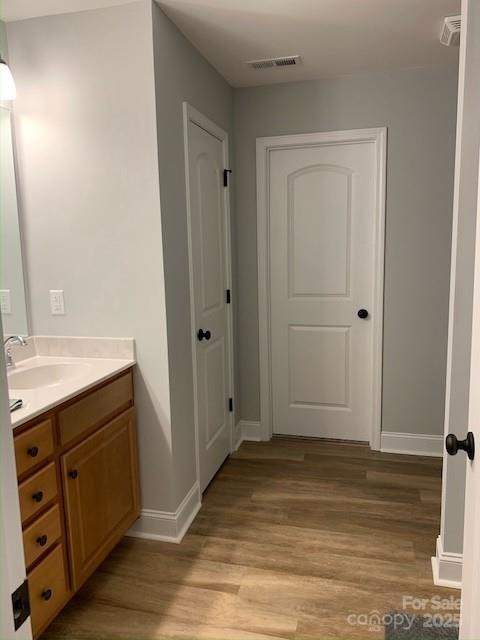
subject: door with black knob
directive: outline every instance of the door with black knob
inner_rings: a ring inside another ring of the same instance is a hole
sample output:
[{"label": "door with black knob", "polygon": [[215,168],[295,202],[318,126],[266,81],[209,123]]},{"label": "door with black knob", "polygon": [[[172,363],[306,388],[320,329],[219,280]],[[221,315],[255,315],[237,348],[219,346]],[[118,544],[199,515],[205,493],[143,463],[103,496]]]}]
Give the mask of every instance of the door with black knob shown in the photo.
[{"label": "door with black knob", "polygon": [[[299,137],[287,136],[265,139],[268,150],[266,162],[261,155],[259,177],[264,170],[267,194],[265,200],[268,240],[264,251],[268,259],[269,317],[262,321],[268,325],[271,387],[261,398],[271,396],[273,433],[289,435],[368,441],[375,447],[380,444],[381,308],[382,241],[378,232],[383,220],[380,169],[386,133],[382,130],[368,130],[312,134]],[[264,355],[261,360],[268,362],[268,357]]]},{"label": "door with black knob", "polygon": [[231,415],[227,401],[231,395],[231,381],[229,351],[230,340],[229,311],[226,292],[230,287],[229,281],[227,209],[228,187],[224,187],[223,172],[225,165],[225,142],[196,121],[189,120],[186,131],[188,142],[188,184],[191,250],[190,255],[191,269],[193,320],[193,332],[195,405],[198,431],[198,451],[200,490],[204,490],[230,452],[232,439]]},{"label": "door with black knob", "polygon": [[133,409],[129,409],[68,452],[61,458],[69,549],[71,560],[73,587],[78,589],[123,535],[125,530],[125,523],[132,524],[139,511],[139,496],[137,476],[137,459]]},{"label": "door with black knob", "polygon": [[[471,345],[468,426],[467,436],[463,439],[463,432],[458,439],[450,434],[445,445],[453,451],[457,449],[464,450],[467,454],[463,552],[461,617],[459,635],[462,640],[475,640],[480,638],[480,471],[478,457],[475,453],[475,442],[480,442],[480,198],[477,203],[473,298],[472,334]],[[464,86],[475,86],[480,70],[480,59],[478,55],[480,44],[480,6],[477,2],[466,0],[462,4],[462,50],[460,60],[465,56],[464,62],[469,83]],[[463,181],[469,184],[477,199],[477,187],[480,183],[480,174],[477,182],[468,178]],[[473,102],[471,107],[476,122],[479,118],[478,109],[474,108],[478,100]],[[460,176],[458,182],[462,184],[462,170],[465,163],[460,159]]]}]

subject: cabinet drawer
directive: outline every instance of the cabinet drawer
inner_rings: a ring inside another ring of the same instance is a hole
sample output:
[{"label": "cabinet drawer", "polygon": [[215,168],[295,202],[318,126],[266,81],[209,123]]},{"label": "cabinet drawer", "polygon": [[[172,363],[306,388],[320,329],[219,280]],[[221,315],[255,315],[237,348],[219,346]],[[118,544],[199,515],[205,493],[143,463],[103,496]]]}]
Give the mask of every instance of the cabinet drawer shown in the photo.
[{"label": "cabinet drawer", "polygon": [[34,569],[28,574],[32,629],[34,636],[38,635],[50,622],[66,602],[68,595],[63,549],[62,545],[59,545]]},{"label": "cabinet drawer", "polygon": [[19,476],[35,466],[53,454],[54,449],[53,430],[51,419],[42,422],[15,437],[14,441],[17,475]]},{"label": "cabinet drawer", "polygon": [[60,438],[62,445],[66,444],[94,427],[99,425],[132,404],[133,394],[132,373],[128,373],[95,391],[59,412],[58,419]]},{"label": "cabinet drawer", "polygon": [[50,501],[57,496],[57,488],[55,464],[52,462],[19,485],[19,494],[21,517],[23,523],[38,512]]},{"label": "cabinet drawer", "polygon": [[23,533],[23,540],[25,559],[27,568],[39,557],[55,544],[61,537],[60,511],[57,504],[33,522]]}]

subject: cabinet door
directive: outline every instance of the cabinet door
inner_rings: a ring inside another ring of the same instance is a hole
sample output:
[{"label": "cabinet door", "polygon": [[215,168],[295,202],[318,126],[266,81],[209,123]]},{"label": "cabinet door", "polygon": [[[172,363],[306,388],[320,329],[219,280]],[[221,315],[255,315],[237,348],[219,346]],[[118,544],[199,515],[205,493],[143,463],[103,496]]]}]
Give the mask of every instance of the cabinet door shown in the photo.
[{"label": "cabinet door", "polygon": [[73,585],[76,591],[113,548],[139,515],[139,502],[137,458],[134,410],[130,409],[95,433],[62,457],[62,468],[68,536]]}]

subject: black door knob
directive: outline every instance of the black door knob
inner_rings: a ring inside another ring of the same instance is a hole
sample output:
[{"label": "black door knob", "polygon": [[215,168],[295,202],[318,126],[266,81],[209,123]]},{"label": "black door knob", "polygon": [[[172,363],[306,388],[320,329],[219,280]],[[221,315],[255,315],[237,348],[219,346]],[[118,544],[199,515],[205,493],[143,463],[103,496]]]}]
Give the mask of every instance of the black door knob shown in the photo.
[{"label": "black door knob", "polygon": [[358,310],[357,314],[360,319],[365,319],[367,318],[369,314],[367,310],[362,308]]},{"label": "black door knob", "polygon": [[42,598],[46,601],[50,600],[52,596],[53,593],[51,589],[46,589],[48,590],[43,591],[41,595]]},{"label": "black door knob", "polygon": [[198,333],[197,334],[198,340],[201,341],[204,339],[208,341],[211,337],[211,332],[208,330],[204,331],[203,329],[199,329]]},{"label": "black door knob", "polygon": [[78,471],[75,469],[72,470],[68,472],[68,476],[73,479],[76,479],[78,476]]},{"label": "black door knob", "polygon": [[27,450],[27,454],[31,457],[34,458],[38,455],[39,451],[38,447],[36,446],[32,446]]},{"label": "black door knob", "polygon": [[475,456],[475,444],[474,435],[472,432],[468,432],[466,438],[463,440],[458,440],[456,436],[452,434],[447,435],[445,443],[447,451],[449,455],[457,455],[458,450],[462,450],[466,452],[470,460],[473,460]]},{"label": "black door knob", "polygon": [[43,492],[42,491],[38,491],[32,495],[32,499],[36,502],[38,503],[42,501],[44,496]]}]

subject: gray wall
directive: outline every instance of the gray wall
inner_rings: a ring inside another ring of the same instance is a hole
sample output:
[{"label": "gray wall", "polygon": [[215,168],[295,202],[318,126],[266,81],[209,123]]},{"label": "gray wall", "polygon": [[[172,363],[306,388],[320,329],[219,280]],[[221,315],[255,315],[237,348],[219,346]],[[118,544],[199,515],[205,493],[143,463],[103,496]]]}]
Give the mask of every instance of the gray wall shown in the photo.
[{"label": "gray wall", "polygon": [[[17,83],[18,97],[14,106],[29,290],[32,331],[37,334],[135,337],[138,363],[135,379],[143,507],[170,511],[176,508],[172,475],[169,389],[158,169],[150,2],[139,2],[118,7],[8,23],[10,61]],[[66,316],[50,315],[48,289],[65,290]]]},{"label": "gray wall", "polygon": [[[188,257],[183,136],[182,103],[185,99],[226,130],[232,133],[233,91],[152,1],[144,0],[123,6],[16,22],[8,24],[11,57],[20,95],[15,105],[20,163],[20,185],[24,197],[27,268],[31,282],[30,303],[34,334],[134,336],[137,347],[136,401],[139,415],[140,462],[143,508],[173,512],[195,482],[195,452]],[[50,316],[48,289],[65,289],[66,316]]]},{"label": "gray wall", "polygon": [[430,434],[443,433],[454,159],[457,83],[457,68],[452,66],[335,78],[322,81],[275,85],[234,90],[236,197],[237,235],[239,306],[238,310],[239,380],[241,394],[240,417],[245,420],[259,420],[259,401],[256,212],[255,139],[262,136],[321,131],[387,126],[388,132],[383,403],[383,431]]},{"label": "gray wall", "polygon": [[158,6],[153,3],[153,24],[160,194],[161,202],[169,351],[170,389],[175,489],[178,504],[195,483],[195,451],[191,338],[190,305],[188,249],[182,102],[187,101],[226,131],[232,134],[233,100],[233,90],[188,41]]}]

